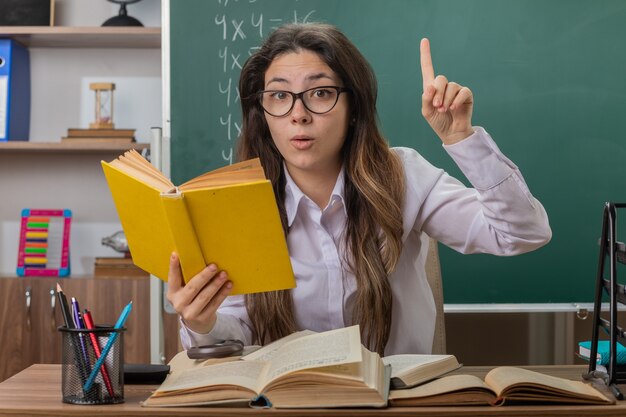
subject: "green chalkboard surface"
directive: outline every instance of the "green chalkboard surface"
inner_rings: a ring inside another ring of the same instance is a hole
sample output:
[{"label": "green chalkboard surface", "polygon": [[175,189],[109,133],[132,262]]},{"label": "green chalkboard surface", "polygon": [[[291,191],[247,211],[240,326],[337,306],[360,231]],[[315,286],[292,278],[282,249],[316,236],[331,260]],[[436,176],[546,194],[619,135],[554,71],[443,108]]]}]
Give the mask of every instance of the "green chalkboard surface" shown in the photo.
[{"label": "green chalkboard surface", "polygon": [[593,296],[602,210],[604,201],[626,201],[626,1],[621,0],[276,0],[170,0],[171,139],[172,175],[176,184],[231,161],[240,121],[237,85],[241,65],[274,27],[285,22],[321,21],[341,27],[370,61],[379,79],[378,111],[383,130],[391,145],[416,147],[429,161],[467,183],[419,113],[422,81],[419,65],[419,38],[430,38],[435,71],[473,89],[476,102],[473,123],[487,129],[507,156],[519,166],[533,193],[547,208],[554,236],[550,245],[529,254],[508,258],[480,255],[464,256],[442,247],[441,257],[446,303],[547,303],[592,302]]}]

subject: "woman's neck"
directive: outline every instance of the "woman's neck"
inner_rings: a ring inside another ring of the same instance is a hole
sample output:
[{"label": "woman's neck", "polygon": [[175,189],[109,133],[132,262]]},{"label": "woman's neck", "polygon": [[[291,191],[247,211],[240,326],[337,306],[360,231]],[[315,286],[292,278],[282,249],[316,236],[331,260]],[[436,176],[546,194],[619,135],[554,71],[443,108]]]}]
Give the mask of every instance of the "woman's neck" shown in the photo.
[{"label": "woman's neck", "polygon": [[341,171],[341,164],[335,169],[328,169],[321,172],[317,171],[297,170],[289,170],[289,174],[295,183],[306,196],[307,196],[323,210],[327,205],[329,201],[340,171]]}]

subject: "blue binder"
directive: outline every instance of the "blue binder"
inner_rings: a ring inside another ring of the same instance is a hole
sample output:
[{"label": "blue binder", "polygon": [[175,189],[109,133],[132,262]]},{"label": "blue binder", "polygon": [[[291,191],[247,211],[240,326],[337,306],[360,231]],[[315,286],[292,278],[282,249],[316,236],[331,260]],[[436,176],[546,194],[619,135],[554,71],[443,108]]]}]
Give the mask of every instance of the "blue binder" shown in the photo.
[{"label": "blue binder", "polygon": [[30,100],[31,96],[30,85],[30,70],[29,53],[27,49],[12,39],[0,39],[0,141],[29,140],[30,110]]}]

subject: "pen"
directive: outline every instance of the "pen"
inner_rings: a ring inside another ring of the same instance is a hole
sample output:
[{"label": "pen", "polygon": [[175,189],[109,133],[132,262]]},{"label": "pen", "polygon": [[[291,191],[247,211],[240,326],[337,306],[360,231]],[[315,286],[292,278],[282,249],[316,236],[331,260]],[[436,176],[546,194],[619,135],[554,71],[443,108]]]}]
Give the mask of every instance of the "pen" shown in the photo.
[{"label": "pen", "polygon": [[[59,283],[57,281],[57,296],[59,300],[64,321],[67,329],[73,329],[74,327],[72,316],[70,310],[68,306],[67,299]],[[81,353],[76,338],[74,334],[70,333],[70,343],[74,351],[74,355],[80,375],[82,381],[87,381],[88,373],[84,367],[84,363],[81,359]]]},{"label": "pen", "polygon": [[[105,364],[103,363],[101,371],[104,382],[111,398],[114,396],[114,392],[108,372]],[[90,330],[95,329],[95,325],[92,317],[90,312],[85,308],[83,316],[85,327]],[[89,333],[91,339],[92,345],[94,349],[97,360],[101,355],[101,351],[99,343],[96,334],[92,332]]]},{"label": "pen", "polygon": [[[120,332],[113,332],[109,338],[107,343],[102,351],[101,355],[98,359],[91,372],[86,382],[83,387],[84,391],[89,391],[101,366],[102,366],[111,348],[118,336]],[[118,329],[122,328],[132,308],[132,301],[126,305],[114,327],[114,329]]]},{"label": "pen", "polygon": [[[87,349],[87,345],[84,333],[80,332],[79,331],[78,336],[83,356],[84,364],[87,374],[91,371],[89,354]],[[74,322],[76,329],[85,329],[81,316],[80,309],[78,302],[73,296],[71,299]]]}]

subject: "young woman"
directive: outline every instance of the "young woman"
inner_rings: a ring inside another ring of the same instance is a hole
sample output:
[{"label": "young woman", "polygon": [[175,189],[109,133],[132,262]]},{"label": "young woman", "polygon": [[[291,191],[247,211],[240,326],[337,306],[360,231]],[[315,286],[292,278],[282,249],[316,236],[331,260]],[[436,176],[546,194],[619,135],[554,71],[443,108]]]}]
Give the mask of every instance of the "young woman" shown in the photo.
[{"label": "young woman", "polygon": [[485,130],[471,125],[473,98],[471,90],[434,74],[428,39],[421,40],[421,61],[423,80],[422,114],[474,187],[469,188],[425,160],[413,148],[390,148],[377,127],[376,103],[377,85],[372,69],[354,45],[335,27],[319,24],[285,25],[271,34],[259,51],[248,59],[242,71],[239,86],[244,121],[237,156],[242,160],[259,156],[268,178],[272,181],[284,227],[297,286],[294,290],[229,297],[228,273],[212,263],[184,287],[176,254],[171,257],[168,298],[181,317],[183,347],[234,339],[263,344],[304,328],[318,332],[359,323],[364,345],[382,354],[430,353],[434,334],[435,307],[424,269],[428,235],[462,253],[488,253],[507,256],[527,252],[546,244],[552,236],[544,208],[530,193],[517,167],[502,154]]}]

